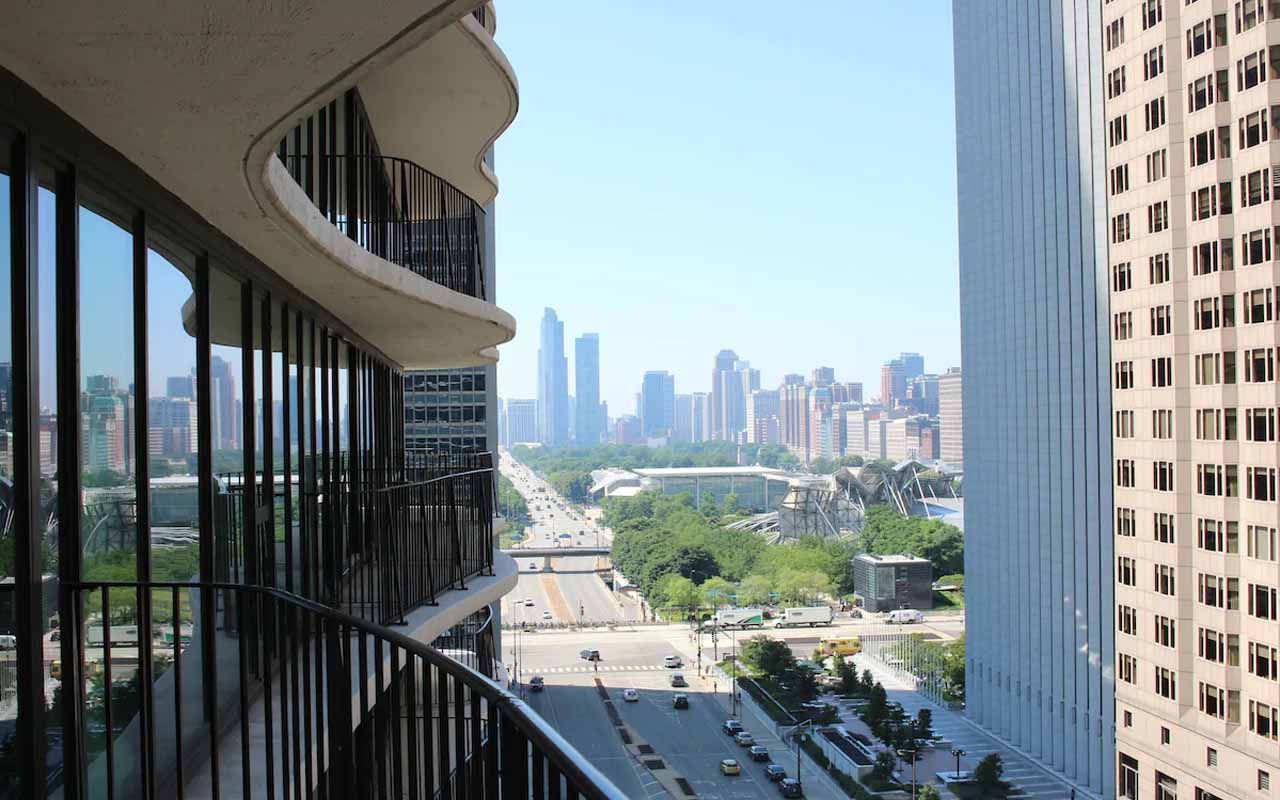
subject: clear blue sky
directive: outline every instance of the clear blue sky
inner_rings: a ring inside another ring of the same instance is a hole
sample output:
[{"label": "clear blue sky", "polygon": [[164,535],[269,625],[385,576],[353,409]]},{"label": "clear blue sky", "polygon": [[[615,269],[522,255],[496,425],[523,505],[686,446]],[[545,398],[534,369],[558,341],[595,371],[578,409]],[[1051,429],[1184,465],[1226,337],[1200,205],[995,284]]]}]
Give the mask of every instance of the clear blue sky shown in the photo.
[{"label": "clear blue sky", "polygon": [[544,306],[553,306],[565,322],[572,389],[572,338],[586,331],[601,334],[602,395],[614,415],[631,412],[644,370],[670,369],[679,392],[708,391],[713,355],[729,347],[761,369],[765,385],[775,385],[785,373],[832,365],[839,380],[863,380],[870,395],[878,394],[878,366],[900,350],[922,352],[929,372],[959,364],[953,76],[950,3],[940,0],[912,4],[825,0],[793,6],[758,0],[693,4],[668,0],[507,0],[497,6],[499,43],[515,67],[521,87],[520,114],[496,145],[497,170],[501,183],[497,212],[498,304],[515,315],[520,327],[516,340],[500,349],[499,395],[534,398],[539,322]]}]

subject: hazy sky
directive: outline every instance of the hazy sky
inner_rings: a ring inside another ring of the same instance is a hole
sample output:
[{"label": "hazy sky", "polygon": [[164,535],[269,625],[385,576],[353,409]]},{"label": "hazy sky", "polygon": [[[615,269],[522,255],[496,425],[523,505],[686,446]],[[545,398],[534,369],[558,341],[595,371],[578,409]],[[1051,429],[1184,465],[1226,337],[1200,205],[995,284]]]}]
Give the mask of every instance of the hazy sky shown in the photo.
[{"label": "hazy sky", "polygon": [[497,170],[501,183],[497,209],[498,304],[515,315],[520,326],[516,340],[502,348],[498,392],[505,397],[535,397],[539,322],[544,306],[553,306],[565,322],[572,394],[573,338],[587,331],[601,334],[602,395],[613,414],[631,412],[644,370],[671,369],[678,392],[707,391],[714,353],[729,347],[761,369],[765,386],[818,365],[835,366],[837,379],[878,384],[878,366],[901,349],[921,352],[931,372],[959,364],[953,75],[950,5],[943,0],[909,3],[821,0],[793,7],[757,0],[692,4],[670,0],[508,0],[498,5],[498,41],[514,66],[520,82],[520,114],[496,145]]}]

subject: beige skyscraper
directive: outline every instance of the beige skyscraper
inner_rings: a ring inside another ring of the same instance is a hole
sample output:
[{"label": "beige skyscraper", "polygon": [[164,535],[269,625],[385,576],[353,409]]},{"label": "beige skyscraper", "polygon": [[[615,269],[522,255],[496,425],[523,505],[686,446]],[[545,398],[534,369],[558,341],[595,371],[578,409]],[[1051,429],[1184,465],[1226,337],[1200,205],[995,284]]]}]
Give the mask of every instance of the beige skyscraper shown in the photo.
[{"label": "beige skyscraper", "polygon": [[1272,777],[1280,779],[1280,716],[1277,527],[1276,354],[1280,341],[1276,224],[1276,108],[1280,4],[1246,0],[1110,0],[1102,5],[1107,171],[1115,499],[1117,791],[1120,797],[1200,799],[1270,797]]}]

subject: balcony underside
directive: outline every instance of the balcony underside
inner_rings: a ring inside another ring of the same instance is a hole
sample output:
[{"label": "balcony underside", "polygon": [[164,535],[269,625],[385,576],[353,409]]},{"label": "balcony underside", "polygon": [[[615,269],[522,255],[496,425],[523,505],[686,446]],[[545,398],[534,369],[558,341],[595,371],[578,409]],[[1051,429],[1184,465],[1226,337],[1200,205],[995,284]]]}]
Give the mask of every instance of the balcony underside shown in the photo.
[{"label": "balcony underside", "polygon": [[[0,29],[0,63],[135,164],[217,228],[392,359],[410,367],[476,364],[492,361],[492,348],[514,336],[514,320],[493,305],[450,291],[354,248],[338,234],[314,226],[287,176],[270,157],[282,135],[313,109],[410,56],[443,31],[452,39],[487,35],[469,13],[475,0],[387,0],[373,13],[354,13],[350,4],[321,0],[299,9],[287,4],[204,4],[199,7],[142,0],[117,3],[30,6]],[[438,134],[450,144],[431,154],[409,147],[434,170],[481,194],[482,203],[493,195],[493,182],[478,160],[514,112],[514,84],[489,81],[485,90],[503,88],[493,105],[510,105],[505,114],[490,113],[488,128],[477,115],[472,72],[480,62],[474,59],[417,79],[435,85],[438,98],[460,98],[459,107],[433,106],[433,125],[413,131],[419,144]],[[399,124],[384,113],[389,126]]]}]

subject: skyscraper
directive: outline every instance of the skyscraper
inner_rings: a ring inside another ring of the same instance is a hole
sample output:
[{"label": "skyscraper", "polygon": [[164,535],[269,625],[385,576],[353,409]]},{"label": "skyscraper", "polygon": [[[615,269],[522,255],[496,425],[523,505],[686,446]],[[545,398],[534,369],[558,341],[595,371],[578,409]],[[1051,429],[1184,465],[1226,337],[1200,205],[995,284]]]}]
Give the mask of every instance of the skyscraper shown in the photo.
[{"label": "skyscraper", "polygon": [[789,382],[782,385],[779,390],[779,426],[782,443],[794,452],[803,460],[807,460],[809,441],[809,387],[802,382],[796,383]]},{"label": "skyscraper", "polygon": [[709,440],[712,425],[711,418],[711,399],[707,393],[696,392],[691,395],[690,414],[690,440],[695,443]]},{"label": "skyscraper", "polygon": [[538,439],[538,424],[537,401],[532,399],[507,399],[504,406],[504,410],[506,418],[505,426],[507,434],[507,446],[525,443],[535,443]]},{"label": "skyscraper", "polygon": [[553,309],[546,308],[542,319],[540,345],[538,361],[538,437],[541,443],[552,446],[566,443],[568,439],[568,405],[567,360],[564,353],[564,327]]},{"label": "skyscraper", "polygon": [[924,359],[920,354],[916,353],[902,352],[899,356],[897,360],[901,362],[904,378],[908,381],[923,374],[924,372]]},{"label": "skyscraper", "polygon": [[757,389],[749,394],[746,399],[745,423],[747,435],[747,441],[751,443],[764,443],[765,439],[764,434],[768,429],[767,423],[770,418],[776,418],[779,413],[779,392],[775,390],[767,390]]},{"label": "skyscraper", "polygon": [[674,419],[672,437],[673,442],[682,443],[688,443],[692,441],[693,423],[692,415],[693,407],[693,398],[691,394],[675,394],[674,399]]},{"label": "skyscraper", "polygon": [[[1107,279],[1100,14],[1135,2],[1103,5],[1095,0],[1059,0],[1044,4],[969,0],[953,4],[956,91],[958,190],[965,450],[967,714],[1078,784],[1104,796],[1114,796],[1113,573],[1109,371],[1106,308]],[[1138,85],[1143,71],[1135,59],[1129,78]],[[1140,110],[1128,128],[1141,129]]]},{"label": "skyscraper", "polygon": [[817,367],[812,370],[811,379],[813,386],[818,387],[824,387],[831,386],[835,380],[833,367]]},{"label": "skyscraper", "polygon": [[583,444],[595,444],[601,441],[604,431],[604,421],[600,416],[599,336],[595,333],[587,333],[575,339],[575,354],[576,440]]},{"label": "skyscraper", "polygon": [[675,407],[674,378],[668,371],[649,371],[644,374],[642,382],[640,411],[642,436],[653,438],[667,436],[675,426]]},{"label": "skyscraper", "polygon": [[963,421],[962,378],[961,369],[957,367],[950,369],[938,379],[939,458],[949,466],[956,469],[963,469],[964,452],[963,443]]},{"label": "skyscraper", "polygon": [[238,431],[241,424],[236,411],[237,402],[236,379],[229,362],[214,354],[211,358],[211,393],[213,402],[211,408],[214,449],[237,449],[239,445]]},{"label": "skyscraper", "polygon": [[733,441],[736,433],[742,426],[744,399],[742,380],[737,370],[738,359],[733,350],[722,350],[716,355],[712,374],[710,400],[711,406],[711,428],[708,438],[715,440]]},{"label": "skyscraper", "polygon": [[898,405],[905,397],[906,381],[905,371],[901,359],[894,359],[882,365],[880,377],[881,384],[880,389],[880,401],[882,406],[888,410]]}]

